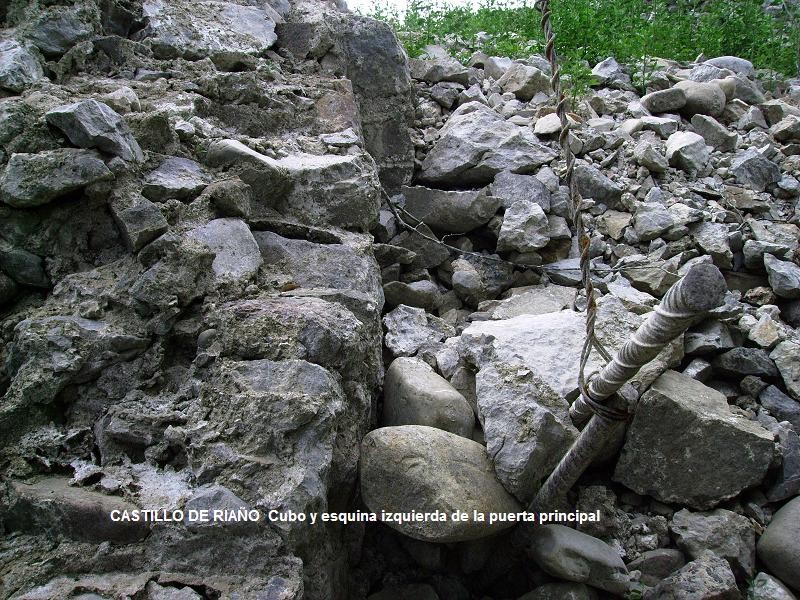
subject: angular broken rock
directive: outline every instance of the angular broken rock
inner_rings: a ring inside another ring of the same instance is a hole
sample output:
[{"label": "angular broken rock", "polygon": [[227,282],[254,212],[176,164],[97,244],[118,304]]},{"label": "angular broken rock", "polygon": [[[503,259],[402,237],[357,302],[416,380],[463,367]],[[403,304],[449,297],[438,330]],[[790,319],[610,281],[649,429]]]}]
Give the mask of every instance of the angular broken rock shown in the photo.
[{"label": "angular broken rock", "polygon": [[521,364],[495,362],[482,367],[475,377],[478,413],[484,432],[488,452],[498,478],[507,490],[523,503],[530,502],[540,485],[571,446],[578,434],[569,417],[567,401],[550,387],[542,378]]},{"label": "angular broken rock", "polygon": [[666,156],[670,165],[681,169],[692,175],[696,175],[704,169],[710,158],[710,154],[704,140],[700,135],[690,132],[683,131],[672,134],[667,140],[666,149]]},{"label": "angular broken rock", "polygon": [[422,347],[428,344],[439,342],[456,334],[455,329],[442,320],[429,314],[423,309],[401,305],[384,316],[383,323],[386,329],[385,342],[387,347],[394,356],[413,356]]},{"label": "angular broken rock", "polygon": [[401,191],[406,201],[404,208],[415,218],[422,221],[432,229],[453,233],[466,233],[487,223],[494,215],[500,205],[500,199],[488,195],[485,190],[463,191],[451,191],[437,190],[419,186],[410,187],[404,186]]},{"label": "angular broken rock", "polygon": [[784,583],[796,590],[800,590],[800,497],[795,497],[775,513],[772,520],[759,540],[757,547],[758,558],[766,565],[767,569]]},{"label": "angular broken rock", "polygon": [[759,484],[764,478],[772,460],[773,450],[773,435],[755,423],[731,412],[723,395],[695,380],[674,371],[667,371],[657,379],[640,400],[628,431],[627,438],[614,473],[614,479],[640,494],[649,495],[662,502],[680,503],[697,509],[708,509],[748,488]]},{"label": "angular broken rock", "polygon": [[95,148],[129,161],[141,162],[145,159],[142,151],[122,117],[107,105],[96,100],[92,99],[72,104],[60,106],[46,113],[47,122],[62,131],[72,143],[81,148]]},{"label": "angular broken rock", "polygon": [[135,35],[137,40],[146,40],[158,58],[172,58],[183,57],[192,61],[207,57],[218,59],[235,58],[244,55],[261,55],[277,41],[274,21],[264,9],[253,6],[244,6],[227,2],[204,0],[198,2],[187,0],[146,0],[143,5],[147,26]]},{"label": "angular broken rock", "polygon": [[16,208],[28,208],[46,204],[60,197],[84,188],[93,183],[113,179],[113,175],[95,151],[75,149],[59,149],[32,154],[13,153],[0,180],[0,200]]},{"label": "angular broken rock", "polygon": [[523,253],[530,252],[544,247],[551,241],[548,236],[549,224],[547,217],[541,207],[537,204],[520,201],[516,201],[505,212],[497,243],[497,250],[501,252],[508,251],[515,251]]},{"label": "angular broken rock", "polygon": [[734,152],[738,143],[738,137],[736,133],[729,130],[712,117],[700,114],[696,114],[691,119],[692,126],[697,134],[702,136],[706,144],[722,152]]},{"label": "angular broken rock", "polygon": [[783,298],[792,299],[796,299],[800,298],[800,267],[792,262],[780,260],[772,255],[765,253],[763,260],[768,276],[770,286],[777,295]]},{"label": "angular broken rock", "polygon": [[678,547],[692,559],[700,558],[707,551],[728,561],[734,571],[744,578],[751,578],[755,572],[755,528],[748,518],[728,510],[720,509],[705,513],[694,513],[684,509],[675,513],[670,524],[670,529]]},{"label": "angular broken rock", "polygon": [[190,200],[197,196],[210,182],[210,178],[198,163],[189,159],[177,157],[170,157],[165,160],[154,170],[147,175],[142,189],[142,195],[155,202],[162,202],[169,199]]},{"label": "angular broken rock", "polygon": [[242,220],[233,218],[223,218],[214,220],[189,232],[188,237],[209,247],[216,254],[212,266],[215,275],[219,281],[236,280],[250,277],[257,272],[263,261],[259,248],[248,226]]},{"label": "angular broken rock", "polygon": [[504,92],[513,93],[518,99],[526,102],[530,100],[539,93],[549,94],[551,91],[550,78],[537,68],[519,63],[514,63],[502,76],[497,83]]},{"label": "angular broken rock", "polygon": [[593,165],[589,165],[583,162],[578,162],[575,167],[574,176],[578,190],[582,197],[586,198],[590,198],[608,205],[614,208],[620,199],[624,190],[616,183],[611,180]]},{"label": "angular broken rock", "polygon": [[509,172],[501,172],[496,175],[491,186],[491,195],[501,200],[503,207],[508,208],[515,202],[520,201],[538,204],[543,209],[545,213],[549,213],[551,205],[551,193],[536,176],[517,174]]},{"label": "angular broken rock", "polygon": [[737,182],[748,186],[755,191],[762,192],[780,181],[782,174],[778,165],[761,155],[757,150],[751,148],[741,152],[737,153],[731,163],[730,170],[731,174],[735,176]]},{"label": "angular broken rock", "polygon": [[422,163],[420,177],[422,181],[438,184],[453,184],[457,185],[490,183],[497,173],[507,170],[517,173],[531,172],[537,167],[552,161],[556,155],[554,151],[536,141],[532,132],[528,132],[509,122],[491,108],[478,102],[471,102],[462,105],[454,112],[439,133],[439,138]]},{"label": "angular broken rock", "polygon": [[800,343],[792,340],[785,340],[778,344],[770,354],[770,358],[775,365],[790,395],[800,402],[800,359]]},{"label": "angular broken rock", "polygon": [[0,41],[0,88],[16,93],[22,92],[29,86],[44,77],[43,69],[37,58],[28,50],[13,40]]},{"label": "angular broken rock", "polygon": [[[507,522],[496,522],[490,525],[488,513],[517,512],[520,507],[496,479],[484,447],[476,442],[439,429],[423,426],[407,425],[373,430],[362,440],[360,466],[361,495],[367,507],[375,513],[408,513],[414,511],[422,513],[444,512],[447,520],[433,521],[387,522],[389,526],[413,538],[430,542],[456,542],[477,539],[492,535],[514,524]],[[467,512],[467,521],[456,521],[451,518],[454,511]],[[485,522],[473,520],[473,511],[487,515]]]},{"label": "angular broken rock", "polygon": [[630,584],[628,570],[616,550],[601,540],[562,525],[547,524],[532,528],[530,545],[527,550],[528,554],[541,569],[555,577],[589,585],[619,595],[624,595]]},{"label": "angular broken rock", "polygon": [[384,400],[381,424],[385,426],[412,425],[423,425],[440,429],[467,438],[471,437],[475,423],[474,413],[464,397],[445,379],[439,375],[426,363],[419,359],[401,357],[394,360],[386,371],[384,383]]},{"label": "angular broken rock", "polygon": [[137,252],[143,247],[167,231],[169,224],[157,206],[143,197],[137,195],[130,198],[116,198],[110,203],[109,208],[126,244],[130,251]]},{"label": "angular broken rock", "polygon": [[741,596],[736,584],[734,575],[726,560],[709,553],[699,558],[694,560],[663,580],[655,587],[645,592],[643,600],[660,600],[669,598],[671,600],[740,600]]}]

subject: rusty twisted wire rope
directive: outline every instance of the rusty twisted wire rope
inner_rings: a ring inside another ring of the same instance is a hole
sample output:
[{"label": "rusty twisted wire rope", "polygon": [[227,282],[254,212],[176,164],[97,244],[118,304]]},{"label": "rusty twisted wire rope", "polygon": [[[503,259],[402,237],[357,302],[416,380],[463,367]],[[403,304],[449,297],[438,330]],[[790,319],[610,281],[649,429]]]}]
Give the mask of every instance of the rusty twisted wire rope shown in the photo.
[{"label": "rusty twisted wire rope", "polygon": [[560,121],[559,141],[566,168],[564,179],[569,192],[570,217],[574,225],[580,254],[580,267],[582,284],[586,295],[586,315],[585,338],[580,358],[578,380],[581,396],[575,401],[591,410],[608,418],[625,418],[625,416],[604,407],[590,397],[586,387],[585,371],[592,349],[596,349],[607,363],[612,358],[596,336],[595,327],[597,316],[597,308],[591,274],[590,255],[590,239],[583,221],[582,199],[574,177],[576,157],[570,145],[569,123],[567,114],[568,100],[561,88],[561,71],[555,44],[556,38],[552,25],[552,15],[549,0],[539,0],[534,4],[541,13],[541,26],[545,39],[545,56],[551,67],[551,87],[557,98],[556,113]]}]

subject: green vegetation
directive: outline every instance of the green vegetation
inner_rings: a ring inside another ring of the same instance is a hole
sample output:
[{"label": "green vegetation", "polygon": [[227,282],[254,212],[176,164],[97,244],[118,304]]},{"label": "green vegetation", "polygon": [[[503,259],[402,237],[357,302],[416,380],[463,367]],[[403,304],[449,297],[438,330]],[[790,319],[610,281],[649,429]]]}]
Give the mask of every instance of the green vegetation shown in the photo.
[{"label": "green vegetation", "polygon": [[[702,53],[708,56],[735,55],[751,60],[757,68],[770,69],[786,75],[797,75],[800,52],[800,15],[784,11],[778,16],[766,15],[759,0],[551,0],[558,50],[564,63],[564,70],[578,80],[585,79],[586,66],[611,56],[633,68],[635,81],[641,82],[653,68],[653,57],[685,61],[692,60]],[[370,15],[389,22],[396,30],[411,57],[419,56],[427,44],[442,44],[462,61],[477,49],[490,54],[519,58],[542,52],[543,47],[539,13],[530,1],[513,6],[500,0],[484,0],[478,9],[446,5],[445,1],[409,0],[408,9],[402,17],[378,2]]]}]

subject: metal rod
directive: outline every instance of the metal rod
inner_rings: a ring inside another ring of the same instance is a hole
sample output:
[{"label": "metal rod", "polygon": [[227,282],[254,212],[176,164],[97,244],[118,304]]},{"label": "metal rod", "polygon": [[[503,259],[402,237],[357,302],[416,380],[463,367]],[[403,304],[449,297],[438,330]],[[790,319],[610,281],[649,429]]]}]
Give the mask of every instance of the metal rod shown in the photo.
[{"label": "metal rod", "polygon": [[[593,401],[600,404],[612,396],[668,343],[688,328],[696,318],[723,303],[727,287],[721,272],[711,263],[703,263],[693,266],[684,277],[673,285],[664,297],[661,303],[611,361],[589,384],[587,392]],[[625,422],[594,414],[586,401],[581,396],[574,402],[570,412],[579,427],[590,416],[588,424],[545,482],[531,504],[531,510],[547,510],[565,497],[567,493],[616,431],[625,426]]]}]

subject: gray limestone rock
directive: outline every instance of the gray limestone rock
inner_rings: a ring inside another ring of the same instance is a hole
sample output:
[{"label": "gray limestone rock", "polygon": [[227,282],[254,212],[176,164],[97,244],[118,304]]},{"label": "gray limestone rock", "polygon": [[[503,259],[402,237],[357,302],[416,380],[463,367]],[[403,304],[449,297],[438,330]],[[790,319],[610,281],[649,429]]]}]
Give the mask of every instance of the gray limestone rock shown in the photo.
[{"label": "gray limestone rock", "polygon": [[19,208],[30,208],[46,204],[61,197],[84,188],[92,184],[113,179],[113,176],[96,151],[74,149],[61,149],[47,151],[36,154],[13,153],[0,179],[0,199],[11,206]]},{"label": "gray limestone rock", "polygon": [[705,513],[693,513],[685,509],[675,513],[670,524],[670,530],[678,546],[692,559],[700,558],[706,551],[728,561],[733,571],[744,578],[751,578],[755,573],[755,528],[749,519],[745,517],[728,510],[720,509]]},{"label": "gray limestone rock", "polygon": [[[477,442],[431,427],[407,425],[377,429],[369,433],[362,442],[360,464],[361,492],[364,502],[372,511],[394,513],[414,511],[445,514],[445,520],[434,521],[386,522],[389,526],[415,539],[434,542],[455,542],[483,538],[508,528],[513,523],[503,522],[488,523],[489,513],[515,512],[519,510],[518,504],[503,488],[495,477],[485,449]],[[467,514],[466,520],[452,520],[452,513],[459,510]],[[473,520],[473,511],[486,515],[486,522]]]},{"label": "gray limestone rock", "polygon": [[474,308],[484,301],[495,299],[500,293],[513,286],[513,268],[510,264],[497,261],[497,255],[490,255],[496,260],[485,260],[469,255],[464,256],[452,262],[452,287],[458,297],[467,305]]},{"label": "gray limestone rock", "polygon": [[42,11],[25,29],[25,38],[38,48],[44,56],[50,59],[57,59],[81,42],[95,35],[96,12],[91,10],[90,5],[76,3],[76,5]]},{"label": "gray limestone rock", "polygon": [[415,308],[401,305],[384,316],[383,321],[386,330],[385,343],[387,347],[394,356],[413,356],[423,346],[432,343],[440,342],[446,338],[455,336],[455,330],[445,322],[427,313],[421,308]]},{"label": "gray limestone rock", "polygon": [[616,550],[601,540],[561,525],[548,524],[536,527],[532,530],[531,543],[528,549],[529,555],[539,567],[552,576],[589,585],[619,595],[623,594],[630,588],[628,571]]},{"label": "gray limestone rock", "polygon": [[668,161],[659,149],[650,140],[644,139],[635,145],[633,152],[633,156],[638,163],[646,168],[653,173],[664,173],[667,169],[669,165]]},{"label": "gray limestone rock", "polygon": [[543,481],[570,447],[578,434],[569,417],[568,403],[537,374],[519,363],[497,361],[481,367],[475,377],[478,413],[486,440],[487,450],[498,478],[507,490],[524,503],[530,502]]},{"label": "gray limestone rock", "polygon": [[800,267],[792,262],[787,261],[783,261],[770,254],[765,253],[763,259],[768,276],[770,286],[777,295],[783,298],[796,299],[800,298]]},{"label": "gray limestone rock", "polygon": [[129,250],[136,253],[143,247],[167,231],[169,225],[162,213],[157,206],[142,196],[136,195],[132,197],[118,197],[113,199],[109,206],[113,217],[122,235]]},{"label": "gray limestone rock", "polygon": [[781,177],[780,168],[775,163],[761,155],[757,150],[751,148],[741,152],[737,153],[731,163],[730,170],[738,182],[751,188],[756,191],[761,192],[780,181]]},{"label": "gray limestone rock", "polygon": [[771,573],[793,589],[800,590],[800,529],[800,496],[791,500],[777,511],[758,542],[757,549],[758,557]]},{"label": "gray limestone rock", "polygon": [[76,103],[57,107],[46,114],[47,122],[62,131],[72,143],[81,148],[96,148],[104,152],[117,156],[127,161],[141,162],[145,159],[142,151],[122,117],[107,105],[96,100],[91,99]]},{"label": "gray limestone rock", "polygon": [[712,66],[723,69],[727,69],[748,78],[755,78],[756,73],[753,64],[748,60],[734,56],[721,56],[706,60],[703,64]]},{"label": "gray limestone rock", "polygon": [[210,177],[197,162],[189,159],[174,157],[170,157],[163,161],[157,168],[146,175],[142,191],[142,195],[155,202],[163,202],[169,199],[192,200],[210,183]]},{"label": "gray limestone rock", "polygon": [[687,100],[686,93],[680,88],[674,87],[663,90],[658,90],[645,95],[641,99],[642,106],[650,112],[656,114],[677,112],[685,107]]},{"label": "gray limestone rock", "polygon": [[673,215],[664,205],[659,202],[645,202],[637,204],[635,214],[634,229],[640,241],[645,242],[652,240],[661,236],[676,224]]},{"label": "gray limestone rock", "polygon": [[250,278],[257,272],[263,261],[258,245],[249,228],[242,220],[233,218],[225,218],[211,221],[207,224],[194,229],[188,233],[188,237],[210,248],[216,254],[212,264],[213,271],[218,281],[229,281]]},{"label": "gray limestone rock", "polygon": [[681,503],[697,509],[707,509],[762,481],[772,461],[773,435],[758,425],[731,412],[724,396],[690,377],[667,370],[641,398],[628,432],[625,444],[615,470],[614,479],[641,494],[651,495],[660,501]]},{"label": "gray limestone rock", "polygon": [[781,582],[777,579],[763,572],[759,572],[753,580],[748,590],[748,600],[796,600],[796,596]]},{"label": "gray limestone rock", "polygon": [[183,57],[190,60],[197,60],[208,57],[233,64],[242,56],[262,54],[276,42],[275,23],[268,12],[262,8],[209,0],[194,2],[183,0],[167,2],[163,0],[145,0],[143,9],[147,22],[147,26],[136,34],[136,38],[149,44],[158,58],[172,58]]},{"label": "gray limestone rock", "polygon": [[500,199],[487,194],[486,190],[466,191],[451,191],[437,190],[419,186],[409,187],[404,185],[402,192],[406,200],[405,209],[415,218],[422,221],[432,229],[452,233],[463,233],[468,232],[487,223],[494,215],[500,205]]},{"label": "gray limestone rock", "polygon": [[381,422],[382,426],[414,425],[423,425],[444,430],[466,438],[470,438],[475,424],[475,419],[472,409],[463,396],[445,379],[433,371],[431,367],[421,360],[401,357],[394,360],[387,370],[384,382],[384,401]]},{"label": "gray limestone rock", "polygon": [[785,340],[778,344],[772,351],[769,356],[777,368],[789,394],[800,402],[800,343],[792,340]]},{"label": "gray limestone rock", "polygon": [[530,172],[536,168],[553,160],[555,153],[535,140],[534,136],[506,120],[489,107],[477,102],[472,102],[462,105],[454,112],[439,133],[439,138],[422,163],[421,181],[437,184],[479,184],[491,182],[496,174],[506,170],[518,173]]},{"label": "gray limestone rock", "polygon": [[672,600],[740,600],[741,596],[736,584],[734,575],[726,561],[711,554],[706,554],[700,558],[693,560],[682,568],[659,583],[656,587],[649,590],[643,596],[645,600],[664,600],[668,598]]},{"label": "gray limestone rock", "polygon": [[521,201],[538,204],[546,213],[550,213],[551,203],[551,193],[537,177],[530,175],[522,175],[509,172],[501,172],[496,175],[491,186],[491,195],[501,200],[503,207],[507,209],[516,202]]},{"label": "gray limestone rock", "polygon": [[44,73],[41,65],[35,55],[14,40],[5,40],[0,43],[0,88],[15,93],[20,93],[36,82],[44,78]]},{"label": "gray limestone rock", "polygon": [[705,254],[711,256],[714,264],[720,268],[729,270],[733,268],[733,252],[730,246],[729,239],[729,229],[727,225],[723,223],[702,222],[691,226],[690,231],[695,242]]},{"label": "gray limestone rock", "polygon": [[742,377],[748,375],[771,377],[775,378],[778,374],[777,368],[765,350],[757,348],[736,347],[716,357],[712,363],[715,369],[722,374],[732,377]]},{"label": "gray limestone rock", "polygon": [[670,165],[683,170],[692,175],[695,175],[703,170],[708,162],[710,157],[710,153],[704,139],[699,135],[691,132],[676,132],[668,138],[666,146],[666,156]]},{"label": "gray limestone rock", "polygon": [[519,63],[513,63],[505,72],[497,82],[501,89],[506,92],[512,93],[519,99],[523,101],[529,101],[539,93],[550,94],[551,90],[549,77],[540,70],[535,67]]},{"label": "gray limestone rock", "polygon": [[738,143],[738,137],[736,133],[729,130],[712,117],[700,114],[696,114],[691,119],[691,123],[693,128],[696,133],[702,136],[706,144],[722,152],[731,152],[735,151]]},{"label": "gray limestone rock", "polygon": [[621,198],[623,191],[622,187],[618,184],[612,181],[594,166],[582,162],[578,162],[575,167],[574,177],[578,190],[582,197],[587,198],[591,198],[596,201],[604,203],[615,208],[617,203]]}]

